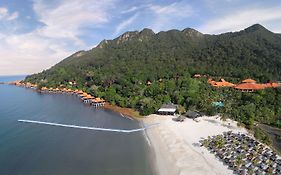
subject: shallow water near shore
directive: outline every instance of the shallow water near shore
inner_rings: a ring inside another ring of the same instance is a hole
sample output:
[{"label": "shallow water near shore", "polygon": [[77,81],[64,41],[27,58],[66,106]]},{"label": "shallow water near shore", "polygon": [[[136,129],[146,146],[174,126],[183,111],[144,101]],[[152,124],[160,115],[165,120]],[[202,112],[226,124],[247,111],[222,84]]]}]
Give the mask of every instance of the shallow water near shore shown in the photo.
[{"label": "shallow water near shore", "polygon": [[153,168],[151,160],[149,155],[151,151],[144,137],[143,132],[129,133],[122,133],[95,131],[71,128],[65,128],[53,126],[48,126],[25,123],[21,123],[16,120],[22,119],[61,123],[66,124],[106,128],[125,129],[133,129],[140,128],[139,122],[130,120],[122,117],[118,114],[108,110],[100,109],[96,109],[82,104],[78,98],[72,95],[54,94],[44,94],[38,93],[30,89],[16,87],[9,85],[0,85],[0,174],[11,175],[37,175],[58,174],[63,175],[90,174],[127,175],[125,174],[136,175],[155,174]]}]

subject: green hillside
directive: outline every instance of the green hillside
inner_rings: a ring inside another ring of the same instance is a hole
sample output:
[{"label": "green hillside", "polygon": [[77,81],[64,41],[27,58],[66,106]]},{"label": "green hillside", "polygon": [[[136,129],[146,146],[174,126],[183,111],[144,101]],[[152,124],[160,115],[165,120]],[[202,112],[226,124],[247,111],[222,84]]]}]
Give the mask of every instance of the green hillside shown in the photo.
[{"label": "green hillside", "polygon": [[[150,28],[140,31],[127,32],[113,40],[103,40],[97,47],[87,51],[80,51],[70,56],[51,68],[41,73],[28,76],[25,81],[37,83],[43,86],[55,87],[61,85],[70,86],[68,81],[77,81],[76,88],[80,88],[97,96],[101,96],[111,103],[124,107],[129,107],[137,109],[143,114],[153,113],[162,103],[171,101],[180,105],[187,109],[197,109],[209,113],[220,112],[251,126],[254,120],[269,124],[280,126],[281,106],[281,94],[280,89],[273,89],[265,90],[254,93],[243,93],[229,89],[213,89],[206,83],[206,79],[196,80],[189,77],[196,73],[206,74],[215,77],[226,77],[227,80],[238,81],[243,78],[251,77],[261,82],[265,82],[269,80],[279,80],[281,73],[281,35],[273,33],[259,24],[256,24],[246,29],[238,32],[215,35],[203,34],[191,28],[187,28],[181,31],[177,30],[155,33]],[[222,109],[216,109],[210,104],[214,101],[224,101],[226,107]],[[150,86],[145,83],[152,82]],[[263,115],[267,115],[266,119]]]}]

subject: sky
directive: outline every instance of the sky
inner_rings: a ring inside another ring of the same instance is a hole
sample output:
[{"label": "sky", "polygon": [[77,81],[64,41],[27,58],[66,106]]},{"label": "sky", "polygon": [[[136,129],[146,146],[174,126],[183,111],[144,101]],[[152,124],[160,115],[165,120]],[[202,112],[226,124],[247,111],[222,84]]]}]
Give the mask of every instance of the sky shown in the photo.
[{"label": "sky", "polygon": [[188,27],[193,28],[203,33],[216,34],[233,31],[239,31],[252,25],[258,23],[275,33],[281,33],[281,0],[167,0],[0,0],[0,75],[23,75],[37,73],[49,68],[73,53],[80,50],[88,50],[96,46],[102,39],[113,39],[127,31],[141,30],[144,28],[150,28],[155,32],[177,29],[181,30]]}]

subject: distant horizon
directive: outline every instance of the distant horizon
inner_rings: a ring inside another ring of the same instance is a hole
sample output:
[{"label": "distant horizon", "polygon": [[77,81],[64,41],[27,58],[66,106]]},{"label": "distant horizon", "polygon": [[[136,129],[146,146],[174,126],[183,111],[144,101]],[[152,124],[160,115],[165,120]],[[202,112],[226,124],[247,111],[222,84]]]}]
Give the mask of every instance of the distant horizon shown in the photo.
[{"label": "distant horizon", "polygon": [[10,75],[0,75],[0,77],[9,77],[14,76],[12,77],[17,76],[27,76],[31,74],[18,75],[14,75],[12,74]]}]

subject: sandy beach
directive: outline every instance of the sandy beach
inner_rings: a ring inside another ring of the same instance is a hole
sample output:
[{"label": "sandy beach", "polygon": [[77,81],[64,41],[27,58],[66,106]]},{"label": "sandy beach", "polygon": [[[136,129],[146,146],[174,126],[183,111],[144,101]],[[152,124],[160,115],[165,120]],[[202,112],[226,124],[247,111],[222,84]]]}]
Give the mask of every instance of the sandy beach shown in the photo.
[{"label": "sandy beach", "polygon": [[212,175],[230,175],[234,173],[230,170],[212,154],[205,148],[199,146],[199,140],[211,136],[220,134],[226,131],[231,131],[235,133],[248,133],[244,128],[237,127],[237,123],[231,120],[221,121],[218,116],[210,117],[200,117],[198,122],[188,118],[183,122],[176,122],[172,120],[173,116],[163,116],[152,114],[154,115],[147,116],[144,120],[144,124],[159,123],[159,125],[151,128],[146,131],[151,147],[154,149],[157,169],[160,175],[201,175],[205,174]]}]

